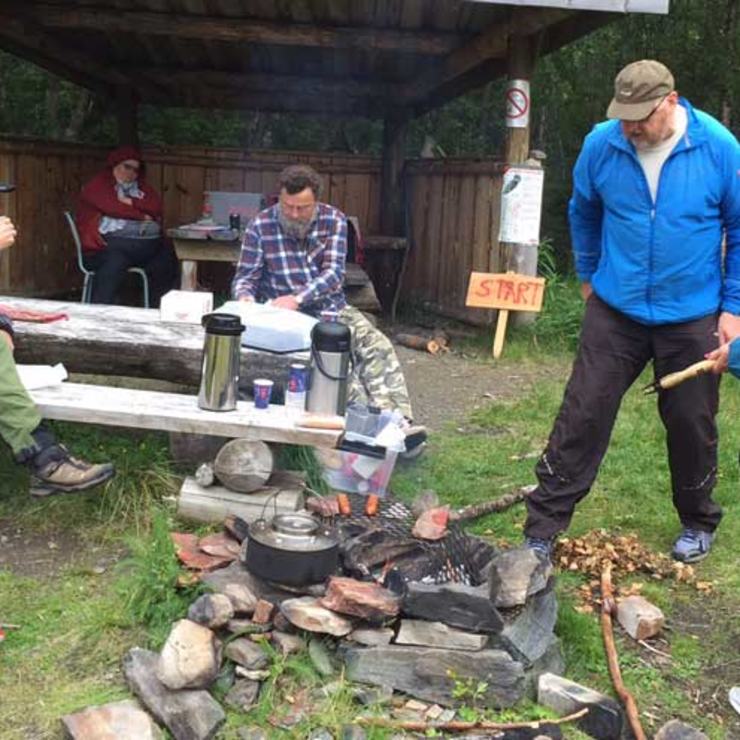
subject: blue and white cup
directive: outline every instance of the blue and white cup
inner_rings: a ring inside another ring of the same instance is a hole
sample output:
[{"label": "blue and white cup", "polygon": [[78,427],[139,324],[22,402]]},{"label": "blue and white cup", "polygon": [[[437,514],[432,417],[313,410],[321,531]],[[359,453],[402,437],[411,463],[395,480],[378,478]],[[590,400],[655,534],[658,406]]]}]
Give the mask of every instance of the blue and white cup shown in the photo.
[{"label": "blue and white cup", "polygon": [[256,409],[265,409],[269,408],[272,390],[274,384],[272,380],[266,379],[255,379],[253,387],[254,404]]}]

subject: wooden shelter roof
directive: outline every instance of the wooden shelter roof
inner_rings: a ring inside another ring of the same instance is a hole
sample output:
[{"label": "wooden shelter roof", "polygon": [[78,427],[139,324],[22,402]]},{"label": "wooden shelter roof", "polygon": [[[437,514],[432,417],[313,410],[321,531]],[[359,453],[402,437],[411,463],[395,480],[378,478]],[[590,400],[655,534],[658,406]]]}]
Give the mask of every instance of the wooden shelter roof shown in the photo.
[{"label": "wooden shelter roof", "polygon": [[31,61],[67,79],[107,96],[133,95],[140,102],[155,105],[244,109],[384,117],[393,111],[417,115],[505,73],[507,48],[511,35],[535,37],[541,53],[552,51],[614,18],[615,14],[557,7],[549,0],[544,8],[537,3],[468,2],[459,0],[3,0],[0,4],[0,48]]}]

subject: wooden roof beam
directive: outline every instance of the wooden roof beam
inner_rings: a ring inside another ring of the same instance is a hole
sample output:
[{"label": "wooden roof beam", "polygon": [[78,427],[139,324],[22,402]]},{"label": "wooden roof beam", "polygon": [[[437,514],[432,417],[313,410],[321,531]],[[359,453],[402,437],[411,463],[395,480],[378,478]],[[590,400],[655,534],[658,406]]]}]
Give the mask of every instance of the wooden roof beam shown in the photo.
[{"label": "wooden roof beam", "polygon": [[237,73],[206,69],[194,70],[173,69],[141,66],[127,69],[138,78],[148,78],[160,86],[204,87],[227,94],[256,93],[267,93],[277,96],[289,94],[298,94],[303,96],[365,98],[394,99],[401,91],[401,84],[374,82],[349,78],[313,77],[256,73]]},{"label": "wooden roof beam", "polygon": [[22,7],[33,13],[38,22],[49,28],[76,30],[84,29],[105,32],[125,32],[143,35],[163,35],[174,38],[264,44],[404,52],[415,54],[445,56],[469,38],[455,33],[380,28],[320,26],[300,23],[282,23],[242,18],[233,18],[78,7],[25,2]]},{"label": "wooden roof beam", "polygon": [[152,101],[162,99],[167,91],[141,81],[132,81],[129,77],[118,70],[99,63],[95,58],[79,50],[65,46],[43,28],[20,13],[1,6],[0,11],[0,45],[8,51],[24,58],[59,76],[76,83],[106,97],[115,97],[117,88],[126,87],[137,89]]},{"label": "wooden roof beam", "polygon": [[450,53],[440,64],[436,64],[425,74],[415,81],[406,85],[400,101],[407,105],[418,106],[437,89],[464,75],[489,60],[505,57],[509,36],[513,34],[528,36],[572,15],[570,10],[537,8],[513,9],[506,21],[492,25],[467,44]]},{"label": "wooden roof beam", "polygon": [[273,93],[243,92],[227,96],[207,87],[172,87],[170,99],[164,104],[176,107],[203,108],[229,110],[250,110],[280,113],[298,113],[312,116],[348,118],[352,117],[381,118],[386,114],[386,107],[377,100],[341,97],[320,99],[313,95],[277,95]]}]

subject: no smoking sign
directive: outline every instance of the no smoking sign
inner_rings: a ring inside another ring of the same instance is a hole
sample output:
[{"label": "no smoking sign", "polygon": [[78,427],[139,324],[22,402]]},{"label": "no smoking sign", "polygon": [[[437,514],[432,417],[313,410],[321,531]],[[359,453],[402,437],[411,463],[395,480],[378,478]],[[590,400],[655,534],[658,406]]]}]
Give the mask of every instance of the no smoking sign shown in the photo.
[{"label": "no smoking sign", "polygon": [[508,81],[506,92],[506,123],[507,127],[524,128],[528,126],[529,122],[530,98],[530,88],[528,80],[518,80],[514,79]]}]

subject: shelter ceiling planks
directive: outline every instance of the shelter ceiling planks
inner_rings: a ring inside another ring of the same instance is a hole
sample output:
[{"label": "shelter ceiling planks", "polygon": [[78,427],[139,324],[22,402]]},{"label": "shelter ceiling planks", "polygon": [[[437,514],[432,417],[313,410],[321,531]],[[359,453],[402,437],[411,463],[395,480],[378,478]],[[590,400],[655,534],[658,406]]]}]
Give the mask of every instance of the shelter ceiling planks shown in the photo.
[{"label": "shelter ceiling planks", "polygon": [[506,73],[504,61],[510,34],[537,35],[540,49],[547,53],[612,18],[603,13],[456,0],[3,0],[0,4],[0,46],[109,98],[122,86],[132,88],[140,102],[167,105],[300,112],[326,115],[384,117],[391,109],[415,116]]}]

